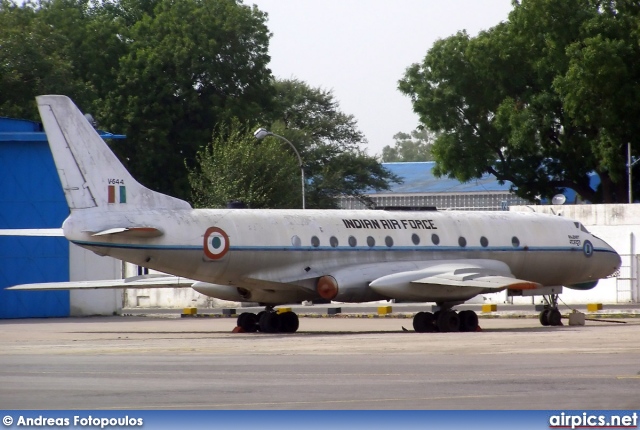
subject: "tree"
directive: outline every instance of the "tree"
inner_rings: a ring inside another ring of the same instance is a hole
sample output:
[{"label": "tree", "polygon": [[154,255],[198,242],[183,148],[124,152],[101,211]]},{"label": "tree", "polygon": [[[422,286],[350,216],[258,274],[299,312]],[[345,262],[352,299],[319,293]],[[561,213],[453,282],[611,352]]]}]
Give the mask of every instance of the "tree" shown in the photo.
[{"label": "tree", "polygon": [[[502,181],[512,181],[517,195],[533,200],[538,196],[549,197],[566,188],[572,188],[585,199],[594,202],[625,201],[624,156],[627,140],[638,144],[637,137],[615,132],[612,126],[620,121],[628,123],[620,109],[609,110],[601,99],[585,95],[585,80],[607,69],[613,81],[601,87],[593,79],[591,87],[605,94],[610,103],[622,95],[623,75],[633,79],[623,82],[632,97],[624,96],[625,108],[636,113],[640,102],[634,95],[639,88],[638,69],[638,39],[619,29],[621,22],[638,24],[638,9],[620,7],[624,2],[587,0],[556,2],[552,0],[523,0],[515,3],[508,20],[473,38],[462,32],[435,43],[421,64],[412,64],[399,84],[400,90],[411,97],[414,108],[426,128],[439,134],[431,150],[437,163],[435,173],[467,181],[490,172]],[[603,36],[603,28],[610,29],[606,35],[609,52],[616,46],[618,66],[625,65],[623,71],[613,71],[604,58],[587,49]],[[602,189],[591,188],[588,174],[594,171],[600,175]],[[593,113],[607,111],[607,122],[598,121]]]},{"label": "tree", "polygon": [[[305,193],[307,208],[338,208],[339,197],[346,195],[364,198],[364,193],[370,189],[388,189],[388,182],[398,179],[381,166],[375,158],[367,155],[360,146],[366,142],[353,117],[342,113],[331,92],[309,87],[306,83],[296,80],[274,81],[277,96],[268,121],[264,124],[271,131],[290,140],[301,155],[306,178]],[[268,137],[261,141],[255,139],[251,130],[258,128],[248,121],[241,126],[235,121],[231,127],[222,126],[215,131],[212,145],[198,153],[196,167],[189,176],[196,204],[221,206],[232,200],[242,200],[252,208],[301,208],[300,171],[297,157],[287,143],[276,137]]]},{"label": "tree", "polygon": [[421,130],[414,130],[409,134],[400,132],[394,135],[395,145],[392,147],[388,145],[383,148],[382,153],[382,162],[413,162],[432,161],[431,150],[431,145],[434,139],[433,133],[425,129]]},{"label": "tree", "polygon": [[275,81],[276,102],[269,118],[271,131],[286,137],[296,146],[301,155],[308,180],[307,189],[307,206],[311,208],[338,208],[338,197],[346,195],[367,199],[363,195],[370,190],[384,190],[389,188],[389,181],[400,181],[395,175],[383,168],[375,158],[366,154],[362,148],[367,142],[363,134],[358,130],[355,118],[342,112],[331,91],[310,87],[305,83],[296,79]]},{"label": "tree", "polygon": [[271,75],[267,65],[269,58],[267,51],[269,35],[265,22],[267,16],[255,7],[246,6],[234,0],[193,0],[187,1],[157,0],[142,3],[143,11],[131,6],[133,2],[124,3],[119,11],[129,26],[122,28],[122,35],[127,41],[127,53],[119,59],[117,74],[117,83],[105,97],[102,110],[97,114],[107,128],[127,135],[127,140],[113,147],[135,176],[151,188],[183,198],[189,195],[186,164],[193,165],[197,151],[210,140],[214,125],[236,117],[242,120],[257,117],[267,108],[272,98]]},{"label": "tree", "polygon": [[[112,148],[135,177],[150,188],[185,199],[191,195],[188,172],[219,156],[231,164],[232,152],[223,152],[220,140],[208,152],[200,150],[209,144],[216,123],[232,145],[239,139],[231,124],[235,117],[242,124],[262,124],[290,138],[301,151],[305,163],[310,207],[336,207],[339,195],[360,195],[367,189],[385,189],[394,177],[360,149],[366,142],[353,117],[341,112],[331,92],[312,88],[299,81],[274,81],[268,66],[268,43],[270,35],[266,26],[266,14],[237,0],[107,0],[47,0],[19,4],[5,0],[0,1],[0,114],[38,119],[34,97],[39,94],[56,93],[69,95],[82,110],[92,113],[102,128],[127,135],[127,140],[112,143]],[[261,201],[251,192],[255,207],[284,206],[273,196]],[[289,207],[300,207],[299,196],[285,203]],[[269,157],[246,152],[247,156]]]},{"label": "tree", "polygon": [[34,120],[39,120],[35,97],[42,94],[61,93],[74,98],[79,105],[86,105],[90,99],[91,85],[76,76],[73,60],[65,51],[65,47],[69,42],[65,35],[59,32],[44,21],[40,10],[30,3],[20,6],[6,0],[0,0],[0,115],[4,116]]},{"label": "tree", "polygon": [[251,208],[285,208],[302,204],[299,180],[300,171],[296,158],[278,140],[269,139],[259,142],[254,138],[251,127],[234,120],[227,126],[222,125],[216,128],[212,142],[196,153],[196,166],[189,171],[189,180],[195,205],[199,207],[225,207],[230,201],[241,201]]}]

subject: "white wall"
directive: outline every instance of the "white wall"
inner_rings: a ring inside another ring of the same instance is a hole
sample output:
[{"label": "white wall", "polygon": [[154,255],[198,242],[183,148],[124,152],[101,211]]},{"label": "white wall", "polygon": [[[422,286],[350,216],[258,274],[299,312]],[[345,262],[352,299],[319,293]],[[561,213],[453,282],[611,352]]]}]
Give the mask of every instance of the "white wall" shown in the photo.
[{"label": "white wall", "polygon": [[[69,243],[70,249],[70,281],[95,280],[117,279],[122,278],[122,261],[108,257],[100,257],[92,252],[73,244]],[[94,289],[90,290],[70,290],[70,316],[112,315],[121,311],[122,307],[122,290],[110,289]]]}]

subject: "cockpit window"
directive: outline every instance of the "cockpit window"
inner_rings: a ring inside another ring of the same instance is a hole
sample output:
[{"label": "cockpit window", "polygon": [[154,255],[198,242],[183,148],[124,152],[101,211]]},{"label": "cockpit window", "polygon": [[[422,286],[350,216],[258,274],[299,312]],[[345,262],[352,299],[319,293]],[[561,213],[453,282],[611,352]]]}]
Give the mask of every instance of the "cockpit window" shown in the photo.
[{"label": "cockpit window", "polygon": [[583,232],[589,234],[591,234],[590,233],[582,224],[578,222],[574,222],[575,226]]}]

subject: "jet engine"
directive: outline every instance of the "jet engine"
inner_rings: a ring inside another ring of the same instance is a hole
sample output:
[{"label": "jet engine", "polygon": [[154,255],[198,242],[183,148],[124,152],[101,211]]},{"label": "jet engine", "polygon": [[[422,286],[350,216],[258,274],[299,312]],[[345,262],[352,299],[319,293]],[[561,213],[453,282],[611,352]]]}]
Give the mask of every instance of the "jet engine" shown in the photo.
[{"label": "jet engine", "polygon": [[382,296],[374,291],[369,287],[369,282],[364,273],[360,273],[362,270],[354,269],[356,270],[340,271],[329,275],[321,276],[316,283],[316,290],[322,299],[333,300],[340,302],[370,302],[376,300],[385,300],[389,297]]},{"label": "jet engine", "polygon": [[201,282],[197,282],[192,285],[193,289],[201,294],[223,300],[238,302],[248,302],[277,305],[282,304],[299,302],[314,299],[313,294],[309,293],[305,293],[298,290],[282,290],[260,289],[250,289],[239,287]]}]

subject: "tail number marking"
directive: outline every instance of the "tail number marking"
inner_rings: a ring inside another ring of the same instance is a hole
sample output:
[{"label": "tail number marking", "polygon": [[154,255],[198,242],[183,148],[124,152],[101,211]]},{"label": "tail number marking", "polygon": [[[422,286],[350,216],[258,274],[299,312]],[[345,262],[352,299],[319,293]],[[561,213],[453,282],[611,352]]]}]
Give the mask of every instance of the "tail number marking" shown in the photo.
[{"label": "tail number marking", "polygon": [[221,229],[217,227],[211,227],[206,230],[204,237],[204,245],[203,247],[205,255],[212,260],[222,259],[229,249],[230,243],[228,235]]}]

